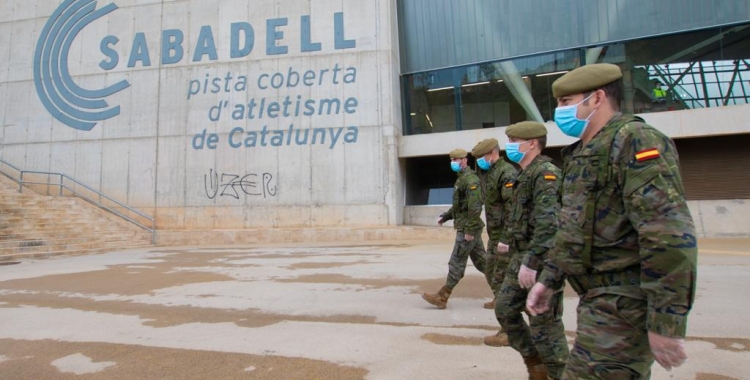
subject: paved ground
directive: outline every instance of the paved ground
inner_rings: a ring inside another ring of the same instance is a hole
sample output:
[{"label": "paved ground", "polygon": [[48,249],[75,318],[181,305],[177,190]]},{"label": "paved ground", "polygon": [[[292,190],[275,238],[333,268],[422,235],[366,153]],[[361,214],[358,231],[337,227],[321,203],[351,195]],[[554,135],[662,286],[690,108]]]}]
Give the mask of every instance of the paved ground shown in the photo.
[{"label": "paved ground", "polygon": [[[484,347],[481,338],[496,331],[494,313],[481,307],[491,294],[473,266],[456,290],[446,310],[433,309],[419,297],[423,291],[435,292],[444,281],[451,244],[442,242],[359,246],[307,247],[300,246],[164,248],[28,261],[0,267],[0,379],[252,379],[297,380],[347,379],[525,379],[522,361],[512,349]],[[749,240],[701,241],[698,300],[690,320],[688,346],[690,361],[670,375],[656,367],[653,379],[750,379],[750,330],[745,318],[750,312],[747,284],[750,277],[750,244]],[[571,339],[574,329],[575,297],[567,297],[565,323]]]}]

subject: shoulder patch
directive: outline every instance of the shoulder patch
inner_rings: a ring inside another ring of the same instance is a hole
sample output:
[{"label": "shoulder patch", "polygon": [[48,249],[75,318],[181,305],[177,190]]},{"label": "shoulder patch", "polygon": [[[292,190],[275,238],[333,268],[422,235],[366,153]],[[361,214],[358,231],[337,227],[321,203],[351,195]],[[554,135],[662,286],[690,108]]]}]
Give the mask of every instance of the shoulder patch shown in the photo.
[{"label": "shoulder patch", "polygon": [[545,174],[544,172],[544,179],[550,181],[554,181],[558,178],[557,177],[554,173],[550,172],[546,172]]},{"label": "shoulder patch", "polygon": [[505,185],[506,188],[512,188],[514,184],[513,182],[507,182]]},{"label": "shoulder patch", "polygon": [[638,162],[640,162],[660,157],[660,154],[657,148],[651,148],[651,149],[643,150],[635,154],[635,157]]},{"label": "shoulder patch", "polygon": [[471,185],[470,188],[470,190],[476,190],[477,188],[477,186],[475,185]]}]

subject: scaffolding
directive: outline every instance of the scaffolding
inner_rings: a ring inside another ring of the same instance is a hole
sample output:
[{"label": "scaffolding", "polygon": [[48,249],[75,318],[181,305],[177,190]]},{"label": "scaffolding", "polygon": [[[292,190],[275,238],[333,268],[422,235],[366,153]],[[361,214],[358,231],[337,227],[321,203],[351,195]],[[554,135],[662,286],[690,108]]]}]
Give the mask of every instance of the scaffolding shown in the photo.
[{"label": "scaffolding", "polygon": [[659,64],[639,66],[647,71],[649,80],[653,82],[660,82],[664,84],[670,101],[682,104],[685,109],[703,108],[750,103],[750,65],[746,59],[736,60],[698,61],[686,63]]}]

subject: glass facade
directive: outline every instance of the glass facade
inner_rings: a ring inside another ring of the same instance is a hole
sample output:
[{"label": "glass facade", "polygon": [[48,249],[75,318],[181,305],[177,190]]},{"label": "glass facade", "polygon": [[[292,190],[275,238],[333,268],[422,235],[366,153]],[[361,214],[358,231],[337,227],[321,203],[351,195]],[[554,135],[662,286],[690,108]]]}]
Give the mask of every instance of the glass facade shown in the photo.
[{"label": "glass facade", "polygon": [[552,82],[566,72],[582,65],[605,62],[619,65],[623,71],[624,100],[621,106],[625,113],[642,113],[724,106],[750,103],[750,23],[690,32],[567,50],[563,51],[405,75],[402,80],[404,94],[404,134],[409,135],[506,126],[520,121],[531,120],[543,122],[552,120],[556,103],[551,91]]},{"label": "glass facade", "polygon": [[399,24],[400,54],[402,73],[409,74],[442,68],[455,67],[556,51],[620,42],[750,22],[750,2],[745,0],[572,0],[397,0]]}]

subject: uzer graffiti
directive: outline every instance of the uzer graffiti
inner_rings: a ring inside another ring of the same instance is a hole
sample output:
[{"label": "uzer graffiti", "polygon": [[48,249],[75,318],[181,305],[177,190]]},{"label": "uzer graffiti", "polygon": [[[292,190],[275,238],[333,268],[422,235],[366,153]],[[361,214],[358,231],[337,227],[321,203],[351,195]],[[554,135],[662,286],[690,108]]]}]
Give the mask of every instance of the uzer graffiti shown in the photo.
[{"label": "uzer graffiti", "polygon": [[271,197],[275,197],[277,193],[276,181],[271,173],[251,173],[241,176],[237,174],[229,173],[221,173],[221,175],[216,171],[210,169],[208,174],[204,175],[204,187],[206,195],[209,199],[214,199],[217,197],[231,197],[237,199],[243,194],[249,196],[266,198]]}]

